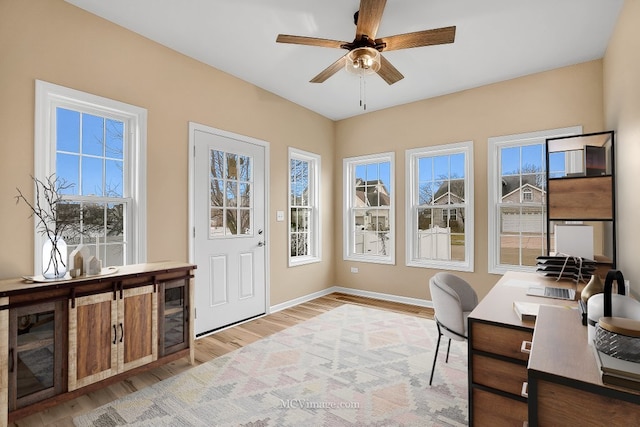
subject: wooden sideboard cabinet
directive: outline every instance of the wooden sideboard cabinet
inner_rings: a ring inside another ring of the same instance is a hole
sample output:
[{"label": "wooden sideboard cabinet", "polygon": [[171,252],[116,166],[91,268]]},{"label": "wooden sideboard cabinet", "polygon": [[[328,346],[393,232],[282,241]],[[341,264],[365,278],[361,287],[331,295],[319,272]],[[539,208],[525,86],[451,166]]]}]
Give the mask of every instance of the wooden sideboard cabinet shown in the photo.
[{"label": "wooden sideboard cabinet", "polygon": [[[513,301],[524,301],[564,305],[575,305],[575,302],[568,302],[527,296],[526,291],[529,286],[540,285],[540,280],[535,274],[514,272],[507,272],[484,298],[470,315],[468,321],[469,416],[470,426],[524,426],[528,419],[528,400],[526,396],[527,370],[535,323],[531,321],[521,321],[513,309]],[[559,286],[572,286],[569,281]],[[553,281],[554,286],[559,285]]]},{"label": "wooden sideboard cabinet", "polygon": [[157,359],[157,291],[154,284],[126,289],[121,289],[127,281],[117,282],[118,290],[108,292],[76,298],[69,301],[69,340],[68,389],[73,390],[79,388],[133,368],[147,364]]},{"label": "wooden sideboard cabinet", "polygon": [[160,262],[119,267],[113,274],[41,283],[31,283],[18,279],[0,281],[0,427],[10,421],[55,405],[140,372],[185,356],[193,363],[193,272],[197,266],[175,262]]}]

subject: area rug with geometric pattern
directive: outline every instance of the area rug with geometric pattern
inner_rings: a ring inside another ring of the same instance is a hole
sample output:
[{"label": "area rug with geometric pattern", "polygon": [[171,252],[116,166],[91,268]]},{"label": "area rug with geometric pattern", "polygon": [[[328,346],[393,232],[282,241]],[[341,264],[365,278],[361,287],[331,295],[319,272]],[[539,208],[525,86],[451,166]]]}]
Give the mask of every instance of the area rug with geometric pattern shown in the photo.
[{"label": "area rug with geometric pattern", "polygon": [[467,351],[465,342],[452,342],[449,361],[445,364],[446,339],[441,346],[432,386],[429,381],[437,336],[437,329],[434,321],[409,315],[354,305],[346,304],[320,315],[112,402],[74,419],[77,426],[297,426],[462,426],[468,424],[467,395]]}]

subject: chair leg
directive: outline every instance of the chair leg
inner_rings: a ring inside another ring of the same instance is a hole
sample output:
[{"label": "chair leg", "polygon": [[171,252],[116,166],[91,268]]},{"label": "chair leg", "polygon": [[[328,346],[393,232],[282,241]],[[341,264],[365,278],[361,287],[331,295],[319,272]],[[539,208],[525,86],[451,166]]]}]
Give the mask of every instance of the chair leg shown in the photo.
[{"label": "chair leg", "polygon": [[449,340],[447,350],[446,358],[445,363],[448,363],[448,360],[450,348],[451,342],[451,338],[449,338]]},{"label": "chair leg", "polygon": [[438,352],[441,338],[442,336],[439,324],[437,324],[438,332],[438,338],[436,348],[435,350],[433,363],[432,370],[430,377],[429,385],[431,386],[435,369]]}]

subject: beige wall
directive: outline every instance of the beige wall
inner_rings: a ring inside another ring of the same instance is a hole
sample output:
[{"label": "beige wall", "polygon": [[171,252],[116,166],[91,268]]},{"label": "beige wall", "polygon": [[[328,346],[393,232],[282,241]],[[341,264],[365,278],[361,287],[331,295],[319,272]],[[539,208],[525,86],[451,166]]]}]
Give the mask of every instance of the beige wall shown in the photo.
[{"label": "beige wall", "polygon": [[638,197],[640,170],[640,25],[640,3],[636,0],[626,0],[620,14],[618,22],[604,58],[604,105],[607,128],[616,130],[616,167],[618,235],[618,267],[629,281],[635,294],[640,294],[640,265],[638,261],[640,249],[640,222],[637,217],[640,210],[640,197]]},{"label": "beige wall", "polygon": [[292,146],[320,154],[322,158],[322,203],[327,212],[333,212],[334,206],[331,183],[334,175],[334,122],[272,94],[182,55],[59,0],[1,0],[0,5],[0,249],[0,279],[33,273],[33,227],[25,205],[15,205],[16,186],[30,193],[33,167],[34,111],[34,80],[39,79],[143,107],[148,110],[148,260],[188,260],[188,180],[188,121],[195,122],[268,141],[271,152],[270,164],[271,172],[270,211],[271,305],[324,289],[334,284],[333,215],[325,215],[322,220],[323,240],[323,263],[287,269],[287,222],[275,222],[275,210],[287,210],[287,147]]},{"label": "beige wall", "polygon": [[[428,291],[428,279],[437,270],[409,267],[405,267],[405,189],[405,149],[467,141],[474,141],[475,239],[475,273],[459,273],[471,282],[482,297],[500,277],[488,273],[487,242],[487,138],[578,125],[582,125],[585,133],[603,130],[602,83],[602,62],[598,60],[590,62],[546,72],[372,113],[337,122],[336,135],[336,168],[340,166],[345,157],[389,151],[396,151],[396,266],[349,262],[342,260],[342,240],[336,240],[336,280],[340,285],[362,290],[387,293],[414,298],[430,298]],[[341,210],[342,182],[339,178],[335,183],[337,209],[335,214],[336,236],[341,236],[342,230]],[[359,274],[349,273],[352,266],[359,267]]]},{"label": "beige wall", "polygon": [[[0,201],[0,236],[3,242],[0,254],[0,279],[32,273],[33,231],[26,207],[14,204],[15,187],[30,190],[33,156],[34,79],[39,79],[148,108],[148,260],[188,260],[188,238],[187,167],[188,121],[192,121],[269,141],[271,174],[270,207],[271,304],[276,304],[335,285],[408,297],[428,299],[427,280],[436,270],[404,267],[404,149],[473,140],[475,180],[475,273],[461,273],[484,295],[500,277],[487,273],[487,141],[489,137],[582,124],[585,132],[602,131],[605,127],[619,130],[619,223],[640,235],[631,216],[639,202],[632,192],[633,168],[637,160],[640,109],[637,94],[640,85],[638,51],[639,32],[633,25],[640,15],[638,3],[628,0],[606,56],[603,88],[603,61],[594,61],[333,122],[260,89],[161,46],[59,0],[4,0],[0,1]],[[342,158],[392,150],[396,152],[396,266],[359,263],[359,274],[351,274],[348,268],[357,264],[342,261]],[[286,162],[288,145],[322,155],[323,263],[287,269],[286,245],[287,223],[275,221],[275,210],[286,210]],[[634,240],[620,232],[620,268],[636,283],[640,282],[640,272],[633,258]]]}]

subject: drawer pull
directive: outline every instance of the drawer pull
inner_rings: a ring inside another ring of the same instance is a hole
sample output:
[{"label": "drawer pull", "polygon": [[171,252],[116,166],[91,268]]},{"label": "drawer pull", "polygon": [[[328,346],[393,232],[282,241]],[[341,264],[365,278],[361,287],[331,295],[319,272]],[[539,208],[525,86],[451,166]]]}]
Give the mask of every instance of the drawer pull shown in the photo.
[{"label": "drawer pull", "polygon": [[521,396],[527,398],[528,398],[528,382],[523,382],[522,388],[521,391]]},{"label": "drawer pull", "polygon": [[522,342],[521,348],[520,350],[522,353],[529,354],[531,353],[531,349],[532,343],[531,341],[525,341],[527,340],[523,341]]}]

